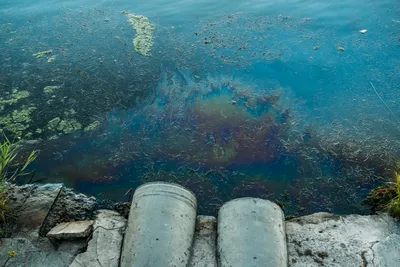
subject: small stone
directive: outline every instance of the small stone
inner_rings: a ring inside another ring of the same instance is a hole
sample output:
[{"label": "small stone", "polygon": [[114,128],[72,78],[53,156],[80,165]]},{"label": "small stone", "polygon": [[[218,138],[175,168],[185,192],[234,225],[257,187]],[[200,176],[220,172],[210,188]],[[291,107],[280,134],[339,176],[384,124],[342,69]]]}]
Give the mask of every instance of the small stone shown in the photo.
[{"label": "small stone", "polygon": [[59,239],[59,240],[82,238],[88,237],[91,234],[93,225],[93,221],[91,220],[89,221],[85,221],[67,222],[61,223],[59,224],[50,231],[47,235],[48,238]]}]

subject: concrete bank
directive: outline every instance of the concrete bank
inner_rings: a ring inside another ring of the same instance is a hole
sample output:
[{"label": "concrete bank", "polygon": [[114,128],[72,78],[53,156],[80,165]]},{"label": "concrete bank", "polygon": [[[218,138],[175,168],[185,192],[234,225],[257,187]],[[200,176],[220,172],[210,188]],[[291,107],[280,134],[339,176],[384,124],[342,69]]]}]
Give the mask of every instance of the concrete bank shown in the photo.
[{"label": "concrete bank", "polygon": [[16,216],[3,227],[0,251],[0,266],[30,266],[34,267],[59,266],[87,267],[148,266],[204,267],[229,266],[237,267],[280,266],[306,267],[313,266],[342,266],[351,267],[370,266],[395,267],[400,265],[400,223],[385,214],[368,216],[353,215],[341,216],[325,213],[318,213],[285,221],[283,214],[278,206],[267,200],[248,198],[239,199],[227,202],[220,210],[218,219],[210,216],[196,216],[196,199],[193,194],[182,187],[163,183],[153,183],[141,186],[135,191],[128,219],[126,205],[105,206],[94,198],[75,193],[59,184],[37,185],[29,185],[11,188],[8,193],[9,205],[15,212]]}]

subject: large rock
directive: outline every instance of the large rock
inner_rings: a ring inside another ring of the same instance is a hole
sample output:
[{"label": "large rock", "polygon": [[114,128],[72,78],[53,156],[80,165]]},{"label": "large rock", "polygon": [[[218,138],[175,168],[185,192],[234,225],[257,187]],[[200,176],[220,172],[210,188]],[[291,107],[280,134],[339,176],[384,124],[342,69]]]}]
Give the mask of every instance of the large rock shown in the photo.
[{"label": "large rock", "polygon": [[194,242],[192,249],[192,253],[190,262],[189,267],[217,267],[216,250],[217,224],[217,218],[210,216],[197,216],[196,224],[196,228]]},{"label": "large rock", "polygon": [[99,213],[95,216],[94,225],[94,231],[91,239],[88,244],[87,251],[78,255],[70,266],[71,267],[118,267],[120,258],[123,235],[127,220],[114,211],[104,210],[100,210]]},{"label": "large rock", "polygon": [[47,237],[54,239],[62,240],[75,239],[84,238],[88,237],[91,233],[92,231],[93,221],[77,221],[75,222],[67,222],[61,223],[59,224],[50,231],[47,235]]},{"label": "large rock", "polygon": [[11,185],[7,193],[8,205],[11,211],[18,216],[13,223],[12,236],[14,237],[21,236],[25,236],[29,233],[31,235],[38,235],[39,231],[48,215],[48,214],[59,194],[63,184],[48,184],[44,185],[30,184],[29,185],[19,186]]},{"label": "large rock", "polygon": [[40,235],[44,236],[54,227],[61,222],[78,221],[88,220],[92,219],[93,213],[96,207],[97,201],[94,197],[89,197],[83,194],[76,194],[73,190],[63,187],[58,197],[50,211],[47,217],[45,222],[40,230]]},{"label": "large rock", "polygon": [[334,215],[327,213],[317,213],[312,215],[298,218],[287,221],[286,226],[288,241],[289,263],[290,267],[311,267],[316,266],[345,267],[365,267],[369,266],[382,267],[389,267],[400,266],[400,223],[392,218],[385,214],[368,216],[355,215],[341,216]]}]

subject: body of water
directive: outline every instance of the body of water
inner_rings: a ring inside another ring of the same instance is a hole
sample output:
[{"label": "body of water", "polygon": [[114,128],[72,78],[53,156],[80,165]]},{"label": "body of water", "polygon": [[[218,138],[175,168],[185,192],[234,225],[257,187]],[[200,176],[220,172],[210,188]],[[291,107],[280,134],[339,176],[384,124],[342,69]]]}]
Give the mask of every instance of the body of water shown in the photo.
[{"label": "body of water", "polygon": [[400,60],[400,3],[394,0],[374,1],[275,1],[188,1],[151,0],[145,1],[5,1],[0,1],[0,127],[10,136],[24,140],[26,149],[40,149],[40,155],[34,166],[35,180],[64,183],[84,193],[118,201],[128,200],[126,192],[145,182],[161,180],[182,184],[197,193],[201,213],[214,214],[222,203],[232,198],[250,196],[266,198],[280,203],[287,214],[297,215],[320,211],[344,213],[369,213],[362,201],[373,187],[393,178],[400,153],[399,130]]}]

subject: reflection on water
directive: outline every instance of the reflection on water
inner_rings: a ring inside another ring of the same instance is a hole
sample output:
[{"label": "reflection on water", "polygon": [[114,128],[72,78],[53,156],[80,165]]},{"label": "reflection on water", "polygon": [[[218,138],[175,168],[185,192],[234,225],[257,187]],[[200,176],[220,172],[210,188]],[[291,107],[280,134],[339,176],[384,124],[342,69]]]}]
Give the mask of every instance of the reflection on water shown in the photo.
[{"label": "reflection on water", "polygon": [[[129,1],[101,2],[80,4],[72,1],[43,6],[42,2],[13,1],[0,4],[0,55],[3,60],[0,65],[0,125],[8,134],[25,140],[27,150],[36,147],[42,151],[36,165],[35,179],[62,182],[83,192],[117,200],[127,200],[126,191],[145,182],[159,180],[179,183],[193,190],[198,197],[201,213],[213,214],[223,202],[236,197],[249,196],[267,198],[280,203],[288,214],[302,214],[323,210],[346,213],[369,211],[361,202],[369,190],[391,176],[399,155],[398,96],[400,87],[399,66],[400,6],[396,1],[367,2],[360,6],[357,1],[337,1],[333,3],[317,3],[313,1],[240,1],[235,5],[220,1],[146,1],[134,8]],[[132,42],[136,33],[121,10],[146,15],[155,26],[151,56],[136,54]]]}]

